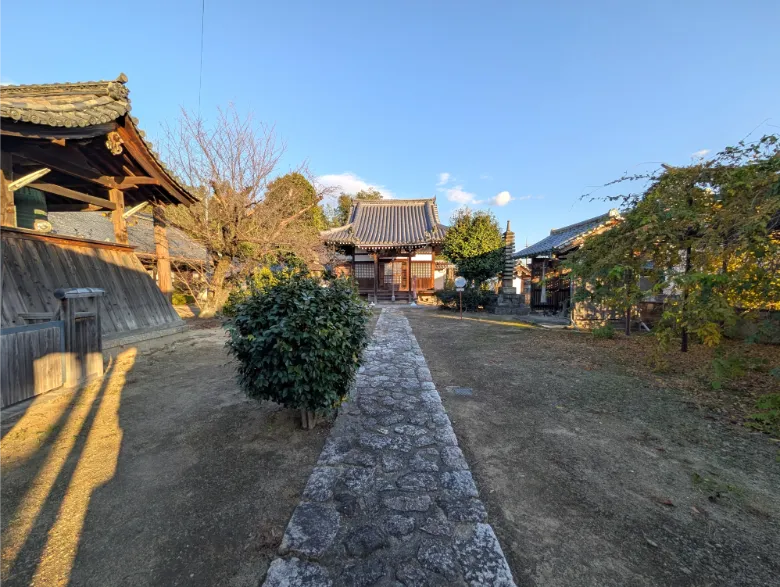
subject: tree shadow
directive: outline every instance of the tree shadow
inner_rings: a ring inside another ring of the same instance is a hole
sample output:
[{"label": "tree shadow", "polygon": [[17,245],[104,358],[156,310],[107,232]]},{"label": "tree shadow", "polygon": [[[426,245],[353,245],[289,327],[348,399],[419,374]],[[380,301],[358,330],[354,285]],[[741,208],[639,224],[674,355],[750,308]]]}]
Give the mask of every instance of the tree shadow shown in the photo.
[{"label": "tree shadow", "polygon": [[[86,510],[95,487],[107,481],[113,474],[112,459],[116,461],[121,440],[117,414],[125,379],[133,364],[134,349],[129,360],[114,360],[102,378],[80,385],[62,405],[61,410],[52,417],[54,401],[37,398],[25,407],[20,419],[4,437],[4,461],[8,457],[9,465],[3,472],[2,581],[4,585],[67,584],[80,539]],[[105,437],[117,439],[111,443],[114,455],[96,450],[96,443],[104,443]],[[24,430],[24,419],[29,421],[30,431]]]}]

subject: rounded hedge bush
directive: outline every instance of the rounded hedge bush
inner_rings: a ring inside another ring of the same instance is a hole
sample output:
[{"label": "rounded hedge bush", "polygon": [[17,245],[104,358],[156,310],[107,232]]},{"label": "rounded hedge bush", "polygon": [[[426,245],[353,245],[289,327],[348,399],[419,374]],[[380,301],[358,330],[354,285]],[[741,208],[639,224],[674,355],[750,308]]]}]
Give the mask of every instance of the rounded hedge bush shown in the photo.
[{"label": "rounded hedge bush", "polygon": [[238,382],[248,396],[258,399],[267,399],[288,407],[301,409],[304,427],[312,427],[314,414],[321,414],[337,407],[345,398],[360,362],[361,354],[368,341],[367,325],[370,312],[366,303],[360,299],[350,280],[331,276],[321,279],[298,272],[279,272],[273,283],[261,289],[257,288],[235,307],[235,315],[227,325],[230,337],[227,343],[230,352],[238,361]]}]

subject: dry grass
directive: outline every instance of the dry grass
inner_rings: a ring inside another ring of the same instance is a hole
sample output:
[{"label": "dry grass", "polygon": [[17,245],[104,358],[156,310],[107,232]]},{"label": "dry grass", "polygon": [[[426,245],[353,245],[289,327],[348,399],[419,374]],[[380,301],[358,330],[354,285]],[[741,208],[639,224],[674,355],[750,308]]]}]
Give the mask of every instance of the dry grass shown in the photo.
[{"label": "dry grass", "polygon": [[[561,350],[554,361],[578,366],[586,370],[601,369],[613,370],[644,379],[660,387],[683,390],[691,395],[699,405],[720,413],[735,423],[749,423],[751,415],[757,412],[756,402],[763,396],[780,392],[780,380],[769,372],[780,365],[780,346],[727,341],[717,350],[693,343],[686,354],[675,348],[660,352],[655,338],[648,334],[626,336],[618,333],[613,339],[598,339],[589,334],[564,331],[544,332],[547,337],[554,337],[554,346]],[[719,357],[740,357],[747,366],[744,372],[728,380],[723,380],[721,389],[712,388],[716,377],[712,360]],[[780,430],[768,429],[774,435],[780,436]]]}]

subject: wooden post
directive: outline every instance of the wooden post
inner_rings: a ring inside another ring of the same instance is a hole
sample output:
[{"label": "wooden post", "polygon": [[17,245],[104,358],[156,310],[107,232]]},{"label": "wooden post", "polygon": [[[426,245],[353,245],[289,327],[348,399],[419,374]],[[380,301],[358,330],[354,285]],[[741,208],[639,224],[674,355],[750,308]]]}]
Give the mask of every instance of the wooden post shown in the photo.
[{"label": "wooden post", "polygon": [[156,263],[158,282],[158,286],[167,299],[171,302],[173,293],[169,248],[164,211],[160,205],[154,205],[153,210],[154,240],[157,260]]},{"label": "wooden post", "polygon": [[109,189],[109,198],[112,203],[116,204],[116,209],[111,212],[114,229],[114,233],[116,242],[122,244],[128,244],[127,224],[125,218],[123,217],[124,211],[124,195],[122,191],[118,189]]},{"label": "wooden post", "polygon": [[411,250],[408,253],[407,283],[408,293],[408,300],[410,304],[413,301],[412,282],[412,256],[413,254]]},{"label": "wooden post", "polygon": [[8,189],[8,184],[13,181],[12,158],[11,153],[2,153],[0,156],[0,225],[16,227],[16,211],[14,201],[14,193]]},{"label": "wooden post", "polygon": [[[431,247],[431,290],[435,291],[435,276],[436,260],[435,262],[436,257],[435,248]],[[446,281],[446,274],[445,279]]]},{"label": "wooden post", "polygon": [[377,303],[378,301],[378,288],[379,270],[378,257],[378,253],[373,253],[374,267],[374,302]]}]

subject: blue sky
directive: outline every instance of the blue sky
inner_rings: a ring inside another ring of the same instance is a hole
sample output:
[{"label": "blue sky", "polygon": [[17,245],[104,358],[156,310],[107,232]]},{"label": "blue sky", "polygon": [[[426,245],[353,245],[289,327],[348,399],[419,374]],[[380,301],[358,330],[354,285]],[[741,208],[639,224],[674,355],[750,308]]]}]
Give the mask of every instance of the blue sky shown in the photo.
[{"label": "blue sky", "polygon": [[[206,0],[202,103],[204,116],[229,102],[271,124],[288,145],[281,172],[307,161],[313,172],[350,190],[370,183],[396,198],[436,196],[444,219],[461,202],[478,202],[473,208],[490,205],[503,225],[510,218],[520,244],[541,239],[551,229],[607,211],[608,203],[580,201],[579,195],[626,172],[642,171],[660,161],[684,165],[697,151],[718,149],[753,133],[777,132],[780,125],[780,3],[776,0],[719,1],[465,2],[402,1],[366,2],[255,2]],[[197,109],[201,0],[141,2],[69,2],[6,0],[2,4],[0,77],[5,84],[108,79],[127,73],[134,113],[151,137],[160,133],[161,121],[175,119],[181,107]]]}]

